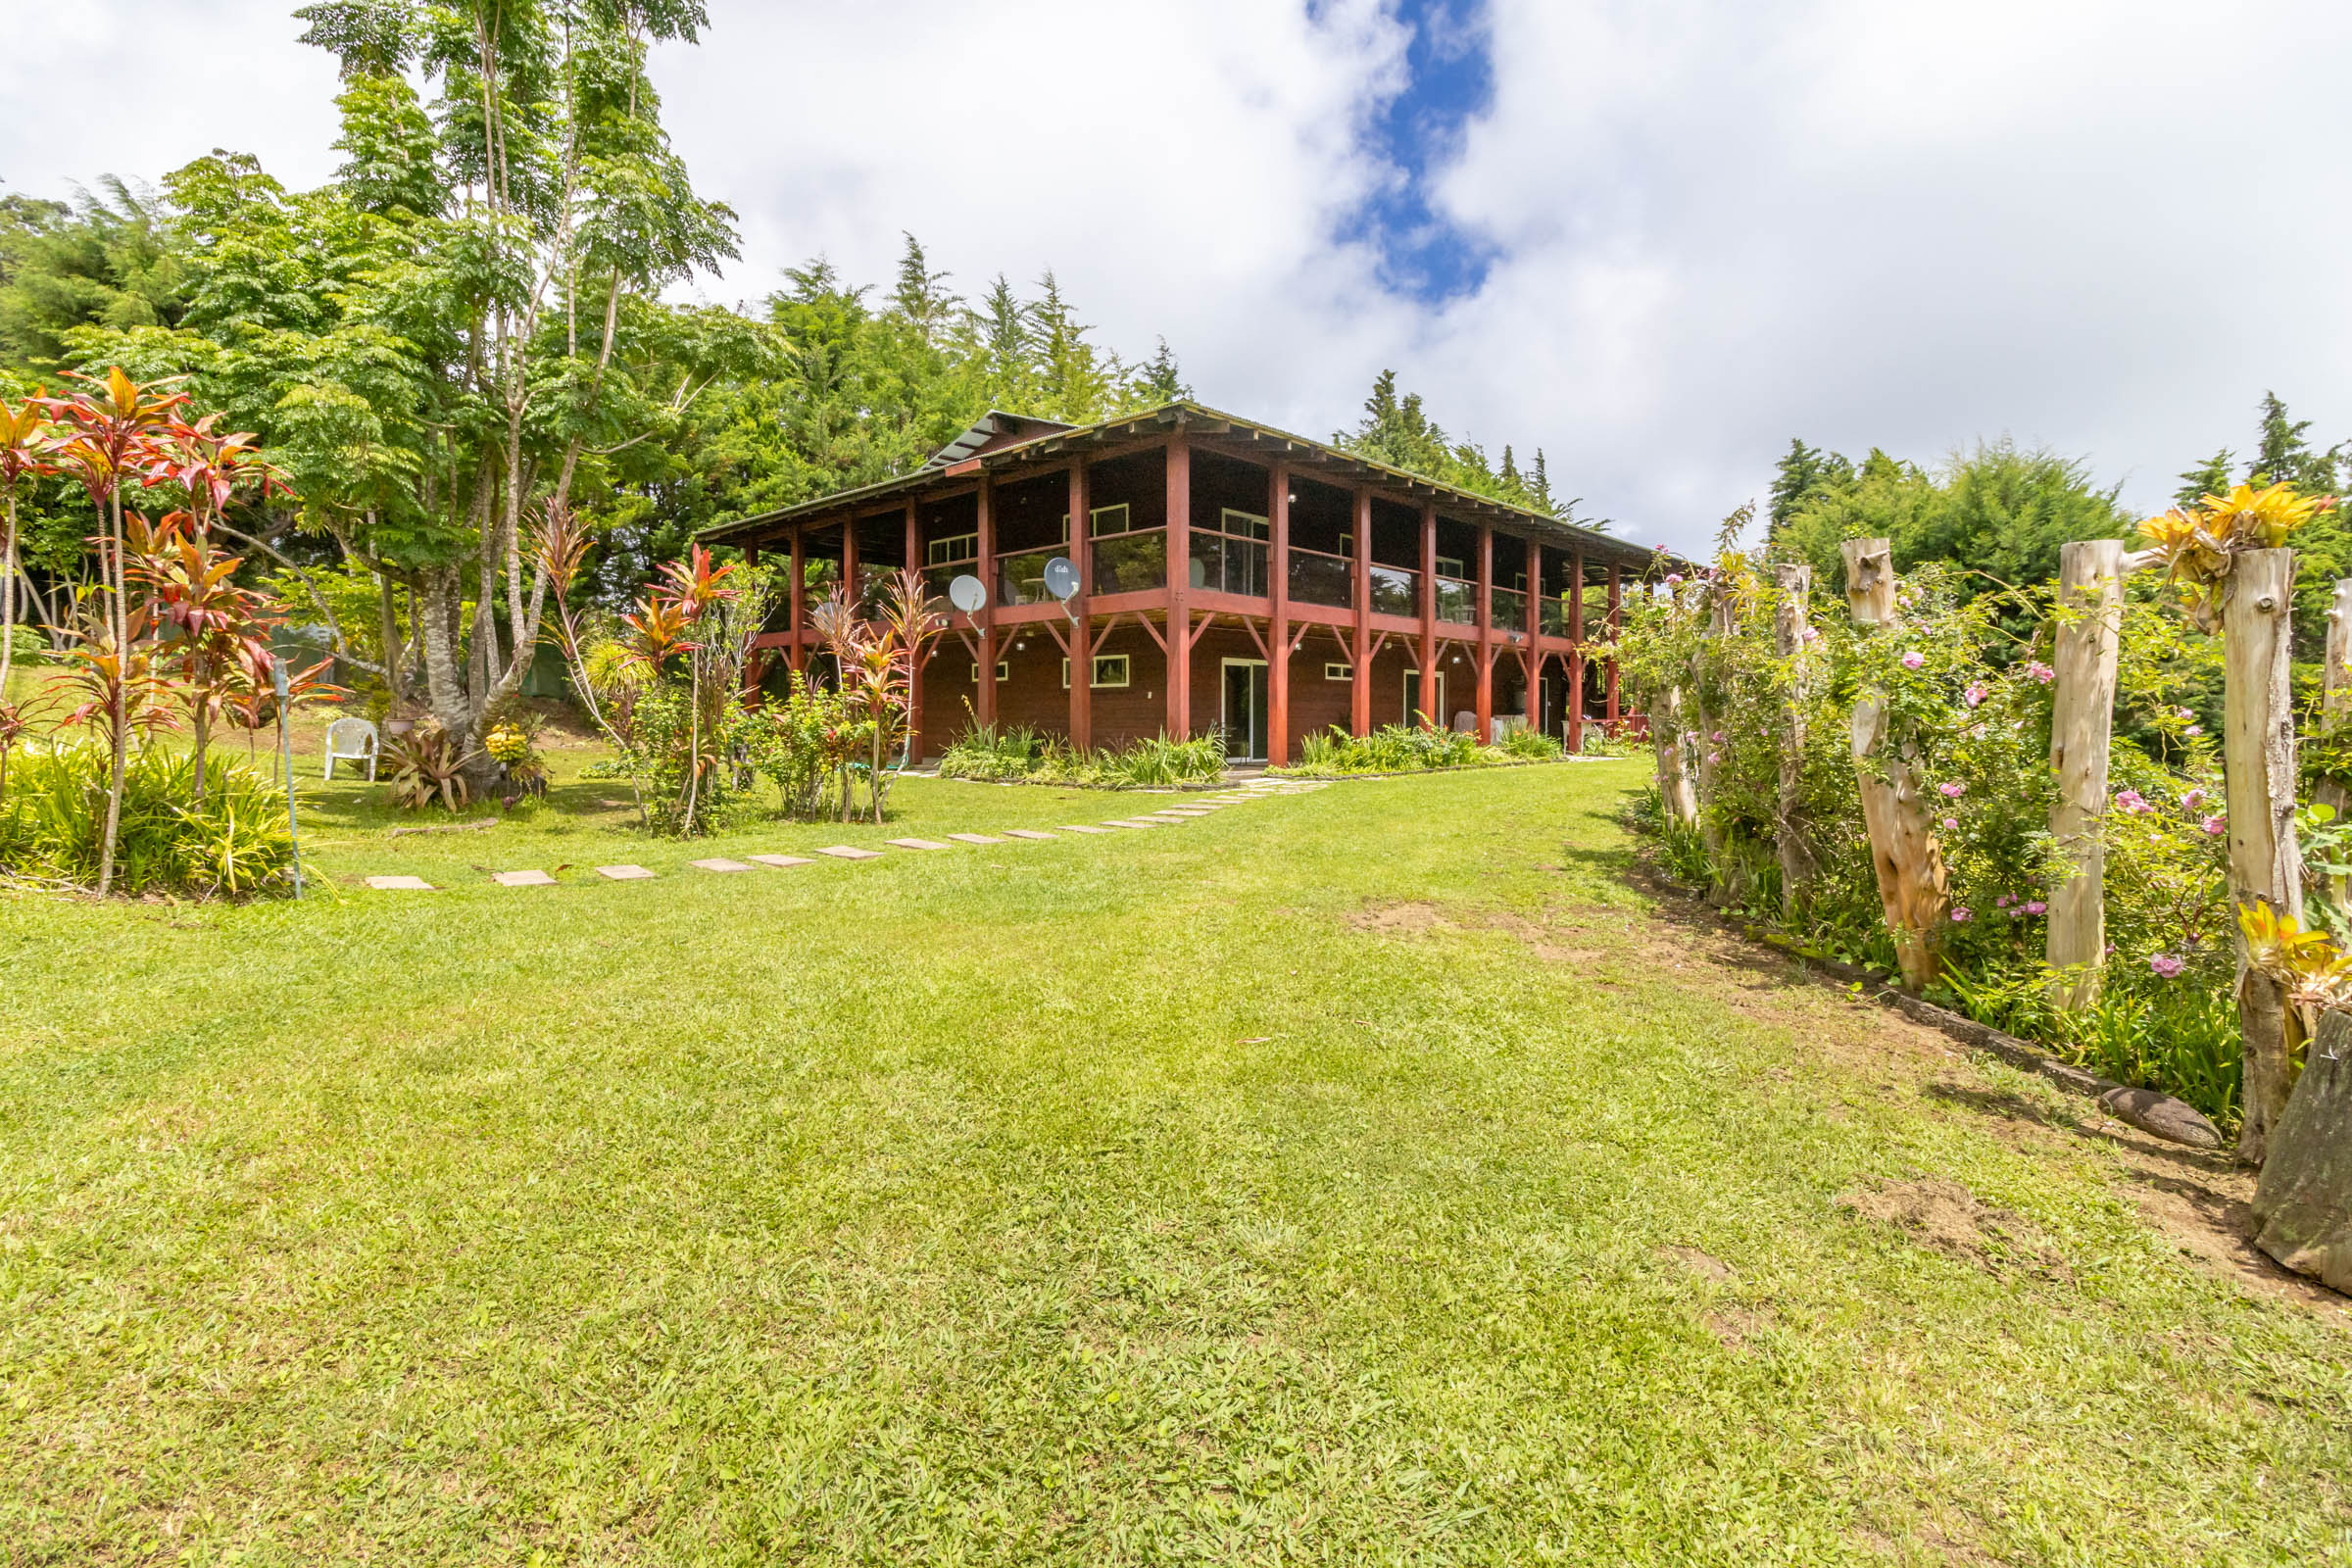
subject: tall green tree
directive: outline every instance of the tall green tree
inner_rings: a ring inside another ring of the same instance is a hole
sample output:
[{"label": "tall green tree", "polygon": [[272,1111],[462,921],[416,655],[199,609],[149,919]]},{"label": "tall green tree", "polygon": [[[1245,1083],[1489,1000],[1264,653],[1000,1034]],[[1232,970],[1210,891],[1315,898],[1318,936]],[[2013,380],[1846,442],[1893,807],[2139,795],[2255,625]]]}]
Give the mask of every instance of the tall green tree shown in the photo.
[{"label": "tall green tree", "polygon": [[1767,538],[1777,538],[1788,521],[1800,509],[1822,493],[1852,482],[1855,466],[1840,454],[1811,447],[1798,438],[1791,438],[1789,451],[1780,460],[1769,494]]},{"label": "tall green tree", "polygon": [[1335,432],[1332,443],[1358,456],[1533,511],[1546,513],[1577,525],[1606,531],[1609,521],[1576,516],[1577,500],[1553,497],[1544,457],[1539,448],[1532,471],[1522,473],[1507,444],[1499,466],[1491,463],[1476,441],[1453,439],[1430,417],[1419,393],[1399,393],[1396,371],[1384,368],[1376,377],[1363,407],[1365,415],[1354,429]]},{"label": "tall green tree", "polygon": [[2206,494],[2227,495],[2231,486],[2234,452],[2224,446],[2203,464],[2180,473],[2180,486],[2175,493],[2175,502],[2181,507],[2194,507]]}]

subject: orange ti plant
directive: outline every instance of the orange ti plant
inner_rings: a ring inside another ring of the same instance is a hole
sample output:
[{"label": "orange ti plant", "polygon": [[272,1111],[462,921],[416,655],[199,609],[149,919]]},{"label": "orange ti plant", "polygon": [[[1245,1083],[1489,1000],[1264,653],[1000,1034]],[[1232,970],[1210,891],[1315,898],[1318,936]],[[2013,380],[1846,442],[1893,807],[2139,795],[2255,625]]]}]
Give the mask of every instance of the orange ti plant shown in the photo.
[{"label": "orange ti plant", "polygon": [[[0,496],[5,498],[4,533],[0,533],[0,705],[5,705],[17,623],[18,539],[17,500],[20,487],[29,480],[54,471],[48,461],[49,441],[45,407],[36,398],[24,400],[14,407],[0,398]],[[0,753],[0,770],[4,770],[4,753]]]},{"label": "orange ti plant", "polygon": [[2335,506],[2334,497],[2305,497],[2283,481],[2258,491],[2241,482],[2225,497],[2208,493],[2192,507],[2176,507],[2141,523],[2138,532],[2146,560],[2165,568],[2192,624],[2209,633],[2219,631],[2220,596],[2238,555],[2248,551],[2280,548],[2297,528]]},{"label": "orange ti plant", "polygon": [[[130,722],[128,708],[133,642],[124,571],[122,487],[126,480],[143,472],[153,458],[155,441],[172,411],[187,402],[185,394],[168,390],[171,381],[137,384],[117,366],[105,377],[74,376],[88,388],[70,398],[40,400],[61,426],[61,438],[53,449],[57,466],[81,482],[101,515],[100,562],[106,592],[104,648],[89,651],[97,665],[111,661],[117,672],[111,683],[115,706],[110,717],[111,773],[97,891],[102,898],[111,890]],[[78,632],[86,639],[95,621],[86,615]]]},{"label": "orange ti plant", "polygon": [[157,632],[163,662],[191,719],[195,768],[194,797],[201,804],[205,791],[205,762],[211,729],[239,686],[269,683],[272,659],[267,632],[281,618],[269,596],[238,586],[233,577],[243,559],[220,554],[189,513],[172,513],[152,530],[133,513],[126,541],[133,578],[147,593],[141,609]]}]

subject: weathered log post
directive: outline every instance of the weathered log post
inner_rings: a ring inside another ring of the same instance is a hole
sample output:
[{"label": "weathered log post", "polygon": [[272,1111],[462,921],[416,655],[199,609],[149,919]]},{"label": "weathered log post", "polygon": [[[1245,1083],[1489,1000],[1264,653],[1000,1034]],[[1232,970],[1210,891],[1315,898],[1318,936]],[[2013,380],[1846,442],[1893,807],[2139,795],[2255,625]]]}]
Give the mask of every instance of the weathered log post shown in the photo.
[{"label": "weathered log post", "polygon": [[[2300,859],[2295,831],[2296,751],[2290,689],[2292,549],[2247,550],[2236,557],[2221,597],[2225,662],[2225,760],[2230,878],[2234,905],[2241,910],[2265,904],[2277,913],[2301,919]],[[2242,1038],[2240,1160],[2261,1164],[2289,1094],[2291,1054],[2299,1023],[2280,981],[2248,964],[2242,933],[2238,939],[2238,1004]]]},{"label": "weathered log post", "polygon": [[1718,906],[1730,904],[1739,872],[1731,862],[1728,838],[1715,808],[1719,792],[1720,743],[1716,738],[1723,717],[1709,709],[1705,701],[1706,647],[1729,639],[1735,623],[1735,602],[1723,583],[1717,582],[1705,588],[1708,618],[1701,650],[1692,657],[1690,670],[1694,698],[1693,710],[1697,728],[1699,831],[1713,867],[1714,878],[1708,894],[1709,902]]},{"label": "weathered log post", "polygon": [[2103,823],[2107,802],[2113,712],[2119,667],[2124,550],[2120,540],[2089,540],[2063,545],[2060,556],[2058,630],[2054,655],[2055,686],[2049,758],[2057,792],[2049,811],[2049,829],[2066,873],[2050,895],[2044,957],[2052,972],[2051,1001],[2069,1010],[2086,1008],[2096,997],[2105,954]]},{"label": "weathered log post", "polygon": [[[1891,736],[1889,708],[1884,694],[1873,690],[1858,700],[1852,718],[1851,750],[1879,891],[1903,981],[1917,991],[1936,980],[1941,926],[1948,913],[1945,870],[1925,801],[1918,794],[1914,748],[1908,741]],[[1895,625],[1895,583],[1889,541],[1884,537],[1844,541],[1841,545],[1849,608],[1858,626],[1884,630]]]},{"label": "weathered log post", "polygon": [[[2323,680],[2322,732],[2333,736],[2352,721],[2352,578],[2336,581],[2328,616]],[[2314,785],[2313,803],[2328,805],[2341,820],[2352,795],[2332,776]],[[2343,900],[2343,888],[2338,887],[2338,902]]]},{"label": "weathered log post", "polygon": [[1775,622],[1775,649],[1784,668],[1785,694],[1781,723],[1776,842],[1783,878],[1783,907],[1793,918],[1817,868],[1801,807],[1802,769],[1806,734],[1804,706],[1810,692],[1810,655],[1807,645],[1811,565],[1799,563],[1778,564],[1775,574],[1779,592]]},{"label": "weathered log post", "polygon": [[1650,697],[1650,731],[1656,753],[1658,783],[1667,817],[1672,821],[1685,827],[1694,825],[1698,816],[1697,802],[1686,763],[1683,731],[1683,695],[1680,686],[1672,686]]},{"label": "weathered log post", "polygon": [[2337,1291],[2352,1294],[2352,1013],[2332,1009],[2323,1016],[2308,1058],[2273,1135],[2274,1151],[2265,1162],[2252,1203],[2256,1244],[2284,1266],[2315,1277]]}]

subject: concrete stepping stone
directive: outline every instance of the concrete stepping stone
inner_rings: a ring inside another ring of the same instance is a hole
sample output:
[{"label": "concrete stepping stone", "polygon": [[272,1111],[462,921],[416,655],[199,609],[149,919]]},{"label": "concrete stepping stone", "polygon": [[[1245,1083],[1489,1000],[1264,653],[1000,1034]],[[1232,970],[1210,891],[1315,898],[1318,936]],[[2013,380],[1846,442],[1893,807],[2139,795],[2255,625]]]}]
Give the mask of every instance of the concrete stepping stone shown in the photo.
[{"label": "concrete stepping stone", "polygon": [[752,866],[743,861],[724,858],[710,858],[688,862],[692,867],[709,872],[721,873],[745,872],[751,870]]},{"label": "concrete stepping stone", "polygon": [[599,875],[611,880],[634,880],[655,878],[656,873],[644,866],[633,864],[619,864],[607,866],[599,866],[595,868]]},{"label": "concrete stepping stone", "polygon": [[817,854],[843,859],[859,860],[881,858],[880,852],[849,846],[834,846],[817,849]]},{"label": "concrete stepping stone", "polygon": [[409,875],[378,875],[366,878],[367,885],[371,889],[385,891],[433,891],[435,886],[419,877]]},{"label": "concrete stepping stone", "polygon": [[1120,828],[1143,828],[1155,827],[1163,824],[1141,818],[1111,820],[1105,823],[1106,826]]},{"label": "concrete stepping stone", "polygon": [[1009,838],[1037,841],[1050,841],[1057,838],[1055,833],[1032,829],[1015,828],[1005,830],[1005,835]]},{"label": "concrete stepping stone", "polygon": [[953,840],[971,845],[997,845],[1007,841],[1004,838],[974,833],[953,833],[947,836]]},{"label": "concrete stepping stone", "polygon": [[556,878],[544,870],[535,869],[493,872],[493,879],[496,884],[509,887],[556,885]]},{"label": "concrete stepping stone", "polygon": [[750,861],[775,868],[783,868],[813,863],[809,858],[776,854],[749,855]]},{"label": "concrete stepping stone", "polygon": [[[951,846],[941,842],[919,838],[900,838],[884,841],[891,846],[908,850],[925,851],[945,850]],[[959,835],[949,835],[953,838]]]},{"label": "concrete stepping stone", "polygon": [[1163,816],[1174,816],[1188,818],[1199,818],[1213,814],[1213,808],[1191,807],[1171,808],[1152,814]]},{"label": "concrete stepping stone", "polygon": [[1102,826],[1078,824],[1065,824],[1058,831],[1090,835],[1098,835],[1105,833],[1109,830]]}]

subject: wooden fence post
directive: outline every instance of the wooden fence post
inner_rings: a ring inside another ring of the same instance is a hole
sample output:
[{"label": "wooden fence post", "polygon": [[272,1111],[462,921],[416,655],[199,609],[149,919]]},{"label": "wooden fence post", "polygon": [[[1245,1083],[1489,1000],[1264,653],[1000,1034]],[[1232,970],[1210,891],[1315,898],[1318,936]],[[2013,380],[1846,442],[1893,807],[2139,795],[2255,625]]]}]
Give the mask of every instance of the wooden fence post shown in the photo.
[{"label": "wooden fence post", "polygon": [[[2294,823],[2296,789],[2295,732],[2290,691],[2292,549],[2248,551],[2236,557],[2223,590],[2222,613],[2225,661],[2225,749],[2230,879],[2236,907],[2269,905],[2277,913],[2301,919],[2300,862]],[[2238,1156],[2249,1163],[2261,1163],[2288,1097],[2292,1046],[2300,1026],[2279,981],[2247,964],[2242,932],[2238,941],[2238,1005],[2243,1042]]]},{"label": "wooden fence post", "polygon": [[[1718,794],[1719,755],[1713,733],[1720,719],[1705,704],[1703,667],[1705,656],[1703,649],[1691,661],[1691,681],[1697,737],[1698,768],[1697,795],[1699,831],[1715,873],[1708,897],[1711,904],[1727,904],[1736,869],[1728,863],[1728,841],[1712,809]],[[1725,638],[1732,622],[1733,606],[1721,583],[1705,588],[1708,615],[1706,642]]]},{"label": "wooden fence post", "polygon": [[1776,839],[1783,879],[1783,909],[1792,917],[1801,906],[1803,892],[1817,870],[1802,819],[1801,801],[1802,764],[1806,735],[1804,703],[1809,693],[1808,611],[1812,570],[1810,564],[1795,563],[1777,565],[1775,574],[1780,593],[1776,610],[1775,652],[1786,666],[1787,694],[1783,705]]},{"label": "wooden fence post", "polygon": [[2113,710],[2118,678],[2124,556],[2121,540],[2091,540],[2065,544],[2061,549],[2050,761],[2057,792],[2049,812],[2050,834],[2068,872],[2050,893],[2044,957],[2052,971],[2051,1001],[2069,1011],[2087,1007],[2096,997],[2104,958],[2104,850],[2101,834],[2107,801]]},{"label": "wooden fence post", "polygon": [[[1936,980],[1942,922],[1947,918],[1946,873],[1925,802],[1919,797],[1912,748],[1889,734],[1889,710],[1883,693],[1867,692],[1858,700],[1852,718],[1851,748],[1878,888],[1903,981],[1917,991]],[[1868,538],[1841,542],[1848,606],[1858,626],[1886,629],[1895,624],[1895,581],[1888,539]]]},{"label": "wooden fence post", "polygon": [[1651,697],[1650,733],[1656,755],[1658,783],[1667,818],[1685,827],[1695,824],[1698,814],[1697,802],[1685,761],[1681,687],[1669,687]]},{"label": "wooden fence post", "polygon": [[[2321,729],[2324,734],[2334,734],[2352,720],[2352,579],[2336,580],[2328,617],[2324,668]],[[2330,778],[2318,783],[2313,790],[2313,803],[2330,806],[2341,820],[2351,801],[2344,786]]]}]

